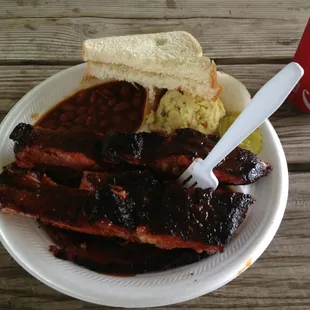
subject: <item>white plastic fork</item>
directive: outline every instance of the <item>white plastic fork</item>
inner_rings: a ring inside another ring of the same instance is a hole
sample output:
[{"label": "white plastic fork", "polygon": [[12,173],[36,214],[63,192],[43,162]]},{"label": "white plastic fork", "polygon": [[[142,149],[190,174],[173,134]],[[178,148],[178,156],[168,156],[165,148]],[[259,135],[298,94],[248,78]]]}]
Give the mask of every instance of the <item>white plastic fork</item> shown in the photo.
[{"label": "white plastic fork", "polygon": [[185,182],[182,187],[188,188],[192,186],[196,187],[217,189],[219,182],[213,172],[214,167],[232,151],[249,135],[257,128],[271,115],[279,108],[303,75],[304,71],[300,65],[292,61],[262,87],[256,94],[238,117],[204,160],[198,158],[189,166],[179,178],[177,182],[181,183]]}]

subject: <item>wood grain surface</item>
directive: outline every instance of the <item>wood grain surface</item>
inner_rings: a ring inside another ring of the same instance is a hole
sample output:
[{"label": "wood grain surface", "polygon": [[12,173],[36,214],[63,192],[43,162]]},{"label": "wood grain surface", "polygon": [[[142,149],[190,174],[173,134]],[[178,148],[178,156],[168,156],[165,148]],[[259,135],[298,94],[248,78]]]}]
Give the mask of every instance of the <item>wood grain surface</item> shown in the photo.
[{"label": "wood grain surface", "polygon": [[0,19],[0,62],[21,63],[63,62],[72,63],[81,61],[81,43],[87,38],[95,37],[177,30],[185,30],[193,34],[199,41],[205,53],[210,57],[217,59],[223,59],[219,62],[228,61],[233,63],[237,60],[244,61],[256,60],[262,62],[270,62],[274,60],[286,61],[291,58],[297,46],[307,20],[306,18],[288,20],[276,19],[224,18],[201,18],[175,19],[133,19],[86,17],[66,17],[62,18],[16,18]]},{"label": "wood grain surface", "polygon": [[[81,62],[81,44],[84,39],[93,37],[176,30],[185,30],[191,32],[200,42],[206,55],[215,59],[219,69],[230,74],[243,81],[252,95],[270,78],[292,59],[310,13],[310,0],[281,1],[213,0],[160,0],[150,1],[134,0],[122,1],[78,0],[74,1],[46,0],[20,0],[16,1],[2,0],[0,4],[0,119],[2,119],[18,100],[37,84],[59,71]],[[282,142],[287,158],[290,174],[290,190],[286,214],[274,239],[267,249],[254,265],[232,282],[212,293],[192,301],[162,308],[163,309],[310,309],[310,191],[308,183],[310,179],[310,116],[297,111],[288,103],[286,103],[270,118]],[[12,259],[4,248],[0,245],[0,310],[15,309],[69,310],[74,309],[108,309],[73,299],[55,291],[36,280],[25,271]]]},{"label": "wood grain surface", "polygon": [[82,0],[75,0],[73,3],[69,1],[49,0],[22,0],[18,1],[2,0],[0,6],[0,18],[43,18],[82,17],[129,18],[135,19],[157,19],[168,18],[181,19],[202,17],[207,18],[241,18],[262,19],[297,20],[302,18],[307,19],[309,16],[309,4],[308,0],[294,1],[277,1],[272,6],[270,0],[251,1],[245,0],[232,1],[220,0],[158,0],[154,1],[132,0],[123,1],[121,0],[110,1],[90,0],[86,1]]}]

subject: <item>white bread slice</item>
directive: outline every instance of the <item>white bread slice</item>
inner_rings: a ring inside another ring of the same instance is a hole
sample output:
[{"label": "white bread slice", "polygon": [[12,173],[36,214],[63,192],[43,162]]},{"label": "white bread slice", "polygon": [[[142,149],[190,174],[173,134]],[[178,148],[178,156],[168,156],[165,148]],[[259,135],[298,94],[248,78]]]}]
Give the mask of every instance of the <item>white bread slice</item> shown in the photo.
[{"label": "white bread slice", "polygon": [[90,39],[83,42],[82,51],[83,60],[108,64],[121,65],[143,71],[181,77],[202,83],[209,79],[210,72],[213,68],[213,63],[208,57],[202,57],[202,50],[199,43],[190,33],[183,31],[168,32],[121,36]]},{"label": "white bread slice", "polygon": [[200,96],[208,100],[212,100],[218,98],[221,89],[217,82],[216,66],[213,62],[209,69],[209,73],[203,83],[199,83],[191,79],[178,76],[174,76],[165,74],[159,74],[142,71],[122,65],[99,63],[88,61],[87,75],[102,80],[110,79],[121,80],[137,83],[148,89],[150,92],[149,96],[152,101],[154,98],[154,89],[158,89],[162,88],[170,90],[177,89],[188,92],[194,95]]}]

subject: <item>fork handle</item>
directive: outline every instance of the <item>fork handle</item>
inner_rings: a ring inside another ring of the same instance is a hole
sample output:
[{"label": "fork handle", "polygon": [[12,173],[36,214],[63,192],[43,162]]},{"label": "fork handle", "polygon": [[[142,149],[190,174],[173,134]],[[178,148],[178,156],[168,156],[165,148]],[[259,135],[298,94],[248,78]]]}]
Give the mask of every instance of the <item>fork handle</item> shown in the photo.
[{"label": "fork handle", "polygon": [[[204,160],[204,169],[211,170],[233,150],[271,115],[278,109],[296,85],[303,75],[304,71],[300,65],[294,62],[292,62],[287,65],[277,74],[271,79],[260,89],[238,117]],[[265,104],[266,101],[270,104]]]}]

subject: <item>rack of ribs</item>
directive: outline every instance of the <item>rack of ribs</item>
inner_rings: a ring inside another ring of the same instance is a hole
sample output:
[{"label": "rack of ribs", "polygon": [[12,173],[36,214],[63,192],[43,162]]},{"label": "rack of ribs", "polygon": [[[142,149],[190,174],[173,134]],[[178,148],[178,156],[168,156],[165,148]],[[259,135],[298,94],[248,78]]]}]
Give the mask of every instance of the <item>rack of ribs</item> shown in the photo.
[{"label": "rack of ribs", "polygon": [[[20,123],[15,128],[9,137],[15,142],[14,151],[17,159],[16,163],[22,167],[32,167],[50,165],[71,168],[79,170],[100,171],[114,170],[118,168],[118,171],[131,170],[148,168],[164,179],[177,179],[196,158],[205,158],[217,142],[218,138],[211,135],[205,135],[195,130],[187,128],[177,130],[175,134],[170,136],[163,133],[154,132],[150,133],[145,132],[137,133],[108,133],[104,136],[93,132],[86,131],[76,132],[51,130]],[[264,162],[251,152],[238,147],[216,166],[213,172],[222,184],[241,185],[253,183],[262,177],[268,175],[272,168],[270,164]]]},{"label": "rack of ribs", "polygon": [[101,184],[93,191],[67,187],[55,184],[46,177],[27,169],[10,169],[9,173],[5,170],[0,177],[0,211],[8,213],[16,213],[38,219],[43,223],[77,232],[101,236],[121,238],[131,242],[151,244],[163,249],[186,248],[192,249],[199,253],[204,251],[209,253],[222,252],[224,247],[234,234],[243,220],[249,207],[253,204],[254,198],[250,195],[225,191],[211,191],[207,189],[185,189],[173,184],[163,183],[151,171],[130,171],[109,176],[108,181]]},{"label": "rack of ribs", "polygon": [[161,271],[191,263],[196,262],[204,258],[209,256],[208,253],[198,253],[190,249],[175,249],[167,251],[148,244],[128,243],[121,239],[115,238],[103,238],[99,236],[92,236],[85,234],[77,233],[49,226],[45,226],[45,230],[52,239],[58,246],[52,245],[49,248],[55,257],[65,260],[68,260],[97,272],[101,272],[111,274],[125,274],[129,275],[148,272]]}]

